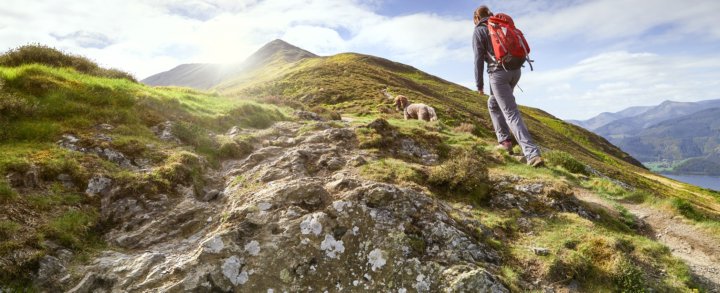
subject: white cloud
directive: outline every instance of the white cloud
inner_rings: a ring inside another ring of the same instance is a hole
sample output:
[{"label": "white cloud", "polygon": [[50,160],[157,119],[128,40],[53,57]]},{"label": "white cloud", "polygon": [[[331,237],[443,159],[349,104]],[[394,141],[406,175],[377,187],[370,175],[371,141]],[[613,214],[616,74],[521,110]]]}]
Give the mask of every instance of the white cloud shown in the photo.
[{"label": "white cloud", "polygon": [[[86,55],[102,64],[123,69],[143,77],[187,62],[239,62],[265,43],[276,38],[283,38],[294,44],[319,54],[333,54],[348,50],[379,54],[385,57],[407,62],[414,61],[430,64],[449,58],[467,55],[466,50],[458,49],[459,43],[468,44],[470,35],[467,22],[426,14],[409,15],[398,17],[383,16],[373,11],[378,5],[377,1],[362,2],[353,0],[318,0],[296,1],[274,0],[259,1],[251,0],[237,1],[223,0],[81,1],[33,1],[9,0],[0,7],[0,47],[9,48],[29,43],[43,43],[76,53]],[[432,37],[428,37],[428,31],[433,31]]]},{"label": "white cloud", "polygon": [[[645,35],[654,30],[662,30],[667,37],[679,34],[692,34],[704,38],[720,39],[720,26],[717,26],[717,13],[720,9],[720,1],[706,0],[688,0],[680,2],[672,0],[566,0],[512,1],[492,0],[487,3],[495,12],[508,12],[515,16],[516,23],[522,26],[526,34],[537,40],[552,40],[578,38],[588,41],[603,41],[609,39],[618,39]],[[659,32],[654,32],[654,37],[658,37]]]},{"label": "white cloud", "polygon": [[648,53],[633,53],[622,51],[615,51],[601,54],[585,59],[570,67],[542,72],[525,74],[521,82],[527,94],[522,94],[529,105],[550,109],[552,113],[564,118],[584,119],[603,111],[617,111],[631,106],[658,104],[662,100],[689,101],[719,98],[712,89],[720,85],[716,69],[720,67],[720,56],[671,57]]}]

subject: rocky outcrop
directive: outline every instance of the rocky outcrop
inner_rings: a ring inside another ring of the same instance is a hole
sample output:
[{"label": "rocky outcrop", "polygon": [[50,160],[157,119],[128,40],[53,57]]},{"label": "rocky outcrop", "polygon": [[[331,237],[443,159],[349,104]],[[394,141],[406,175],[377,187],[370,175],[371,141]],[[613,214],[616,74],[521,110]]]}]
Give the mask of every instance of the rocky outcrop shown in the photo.
[{"label": "rocky outcrop", "polygon": [[[353,129],[332,127],[320,121],[311,132],[299,133],[300,123],[283,122],[275,125],[274,130],[258,133],[259,148],[244,159],[224,162],[221,172],[225,188],[209,201],[189,192],[161,195],[115,196],[103,203],[102,216],[117,225],[105,235],[113,248],[102,253],[88,265],[76,269],[72,292],[91,292],[95,290],[132,291],[344,292],[376,291],[409,292],[469,292],[479,289],[490,292],[509,292],[496,275],[500,261],[499,252],[484,243],[477,231],[487,231],[479,221],[470,229],[450,214],[458,213],[448,204],[419,191],[361,179],[354,168],[375,155],[359,148]],[[99,177],[92,180],[87,192],[100,194],[106,191],[106,182]],[[280,146],[263,142],[284,141]]]}]

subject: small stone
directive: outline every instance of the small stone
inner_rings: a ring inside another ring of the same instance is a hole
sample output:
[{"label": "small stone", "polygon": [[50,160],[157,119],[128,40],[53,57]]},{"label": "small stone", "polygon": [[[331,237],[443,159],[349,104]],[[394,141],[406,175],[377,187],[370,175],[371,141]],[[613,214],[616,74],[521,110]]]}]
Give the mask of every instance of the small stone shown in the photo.
[{"label": "small stone", "polygon": [[96,175],[95,177],[91,178],[89,182],[88,181],[88,186],[85,192],[90,196],[99,195],[103,195],[110,191],[111,183],[112,185],[112,180],[108,178]]},{"label": "small stone", "polygon": [[548,248],[538,247],[534,247],[530,249],[537,255],[542,256],[546,256],[550,254],[550,250]]},{"label": "small stone", "polygon": [[206,193],[202,200],[207,202],[210,201],[214,200],[219,197],[220,197],[221,191],[217,190],[218,189],[213,189]]},{"label": "small stone", "polygon": [[58,174],[57,180],[60,181],[63,186],[64,187],[69,189],[75,187],[75,185],[73,181],[73,178],[68,174],[60,174],[59,176]]},{"label": "small stone", "polygon": [[104,123],[97,126],[97,129],[101,130],[110,131],[114,129],[115,127],[109,124],[106,124]]}]

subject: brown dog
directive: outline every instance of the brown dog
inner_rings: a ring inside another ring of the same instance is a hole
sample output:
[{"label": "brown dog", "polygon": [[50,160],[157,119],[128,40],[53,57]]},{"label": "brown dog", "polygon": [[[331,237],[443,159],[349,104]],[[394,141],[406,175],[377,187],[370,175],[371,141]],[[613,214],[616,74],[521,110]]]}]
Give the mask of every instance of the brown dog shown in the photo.
[{"label": "brown dog", "polygon": [[406,120],[411,119],[417,119],[427,121],[436,121],[438,118],[434,109],[434,108],[421,103],[411,104],[407,98],[402,95],[398,95],[395,99],[395,106],[398,111],[403,111],[404,117]]}]

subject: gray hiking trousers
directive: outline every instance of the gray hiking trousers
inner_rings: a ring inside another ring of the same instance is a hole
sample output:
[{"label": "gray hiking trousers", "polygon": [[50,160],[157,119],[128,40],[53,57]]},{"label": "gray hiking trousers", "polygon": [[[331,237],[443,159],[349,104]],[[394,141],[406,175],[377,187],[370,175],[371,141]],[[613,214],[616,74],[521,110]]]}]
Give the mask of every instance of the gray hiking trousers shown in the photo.
[{"label": "gray hiking trousers", "polygon": [[497,136],[498,142],[502,142],[510,138],[510,132],[514,136],[521,147],[524,154],[528,160],[540,155],[539,147],[533,143],[531,136],[522,118],[514,97],[513,92],[521,76],[521,69],[507,71],[503,70],[499,70],[495,72],[489,73],[490,95],[488,102],[488,107],[493,125]]}]

